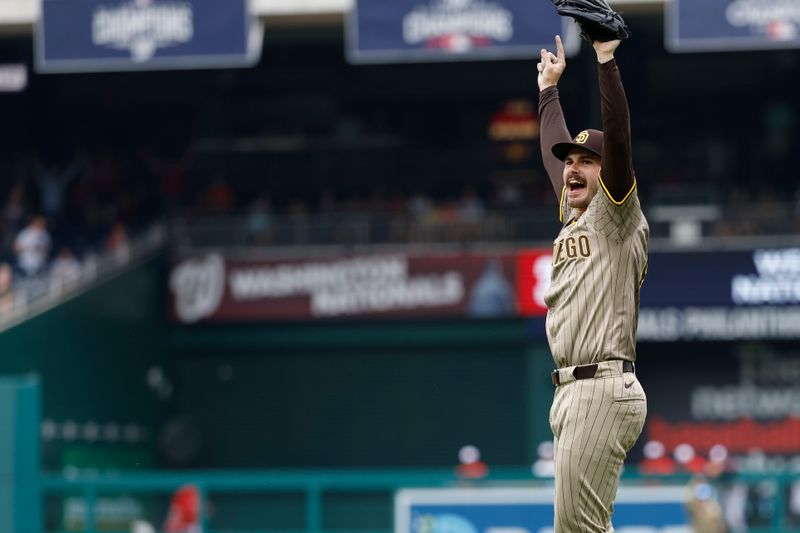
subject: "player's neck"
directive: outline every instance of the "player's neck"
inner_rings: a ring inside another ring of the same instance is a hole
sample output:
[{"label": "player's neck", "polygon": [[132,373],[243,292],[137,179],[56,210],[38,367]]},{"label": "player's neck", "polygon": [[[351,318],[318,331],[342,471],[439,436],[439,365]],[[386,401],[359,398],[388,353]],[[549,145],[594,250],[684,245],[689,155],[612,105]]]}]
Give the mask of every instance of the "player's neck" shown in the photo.
[{"label": "player's neck", "polygon": [[576,221],[585,213],[586,209],[584,208],[575,208],[572,210],[573,218]]}]

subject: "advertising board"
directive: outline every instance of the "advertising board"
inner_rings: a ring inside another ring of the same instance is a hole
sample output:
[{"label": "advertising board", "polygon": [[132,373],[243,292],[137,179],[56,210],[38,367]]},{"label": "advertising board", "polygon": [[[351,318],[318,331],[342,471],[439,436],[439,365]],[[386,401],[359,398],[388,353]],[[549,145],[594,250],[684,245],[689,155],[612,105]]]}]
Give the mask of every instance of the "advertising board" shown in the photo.
[{"label": "advertising board", "polygon": [[[348,17],[347,25],[348,43],[348,59],[354,63],[378,63],[523,58],[537,58],[542,47],[552,48],[554,35],[565,34],[564,22],[550,3],[519,0],[396,0],[389,2],[378,0],[357,0]],[[569,52],[573,52],[579,43],[575,41]]]},{"label": "advertising board", "polygon": [[400,253],[328,258],[272,261],[227,259],[217,254],[185,259],[174,266],[170,278],[173,317],[182,323],[194,323],[199,321],[240,322],[283,320],[454,317],[501,317],[516,316],[514,281],[515,264],[513,254],[495,254],[415,255]]},{"label": "advertising board", "polygon": [[225,68],[255,65],[260,55],[262,31],[257,19],[250,13],[248,0],[143,0],[42,0],[42,11],[35,30],[36,70],[43,73],[203,68]]},{"label": "advertising board", "polygon": [[800,48],[800,3],[793,0],[669,0],[666,2],[665,23],[666,27],[665,36],[667,49],[674,52],[690,52]]},{"label": "advertising board", "polygon": [[[486,532],[525,533],[553,533],[553,489],[542,487],[520,488],[409,489],[398,491],[395,497],[395,533],[482,533]],[[685,487],[620,487],[615,503],[613,525],[617,533],[629,533],[646,531],[650,533],[689,533],[691,529],[688,524],[684,509]]]},{"label": "advertising board", "polygon": [[[217,253],[185,257],[174,263],[170,277],[171,316],[181,323],[397,318],[477,318],[528,317],[531,337],[544,339],[545,293],[550,283],[551,249],[535,248],[489,253],[434,254],[400,252],[282,260],[226,258]],[[638,339],[642,341],[711,341],[800,339],[800,247],[709,252],[651,252],[647,274],[641,293]]]}]

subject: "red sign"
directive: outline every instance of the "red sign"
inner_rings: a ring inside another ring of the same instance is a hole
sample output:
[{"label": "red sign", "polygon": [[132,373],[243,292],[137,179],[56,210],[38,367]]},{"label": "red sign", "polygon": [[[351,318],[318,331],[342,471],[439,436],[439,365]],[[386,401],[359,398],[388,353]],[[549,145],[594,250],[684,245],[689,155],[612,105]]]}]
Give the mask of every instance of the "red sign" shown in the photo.
[{"label": "red sign", "polygon": [[401,253],[363,256],[275,261],[225,259],[217,253],[185,259],[174,265],[170,277],[171,311],[174,319],[183,323],[208,322],[229,322],[390,317],[435,317],[458,316],[489,317],[516,316],[515,279],[515,260],[512,254],[437,255],[413,256]]},{"label": "red sign", "polygon": [[648,440],[655,440],[663,443],[667,449],[673,449],[681,443],[690,443],[699,452],[706,452],[716,445],[723,445],[730,453],[745,454],[757,449],[767,454],[782,455],[795,455],[800,449],[800,418],[790,417],[766,421],[756,421],[752,419],[744,418],[726,422],[670,422],[657,415],[648,420],[647,433]]},{"label": "red sign", "polygon": [[544,295],[550,284],[552,253],[551,249],[534,249],[532,250],[523,250],[518,253],[516,261],[517,283],[517,304],[519,312],[522,316],[544,316],[548,313],[544,301]]}]

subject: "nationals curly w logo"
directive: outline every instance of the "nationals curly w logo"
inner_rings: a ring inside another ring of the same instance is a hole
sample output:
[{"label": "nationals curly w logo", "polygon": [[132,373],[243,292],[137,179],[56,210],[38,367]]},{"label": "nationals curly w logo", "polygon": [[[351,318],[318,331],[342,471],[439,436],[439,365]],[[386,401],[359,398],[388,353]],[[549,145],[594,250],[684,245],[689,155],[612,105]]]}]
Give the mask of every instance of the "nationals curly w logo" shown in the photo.
[{"label": "nationals curly w logo", "polygon": [[218,309],[224,297],[226,277],[224,259],[218,254],[211,254],[205,257],[189,259],[182,262],[173,269],[169,280],[170,288],[175,300],[175,311],[179,320],[184,323],[193,323],[213,315]]}]

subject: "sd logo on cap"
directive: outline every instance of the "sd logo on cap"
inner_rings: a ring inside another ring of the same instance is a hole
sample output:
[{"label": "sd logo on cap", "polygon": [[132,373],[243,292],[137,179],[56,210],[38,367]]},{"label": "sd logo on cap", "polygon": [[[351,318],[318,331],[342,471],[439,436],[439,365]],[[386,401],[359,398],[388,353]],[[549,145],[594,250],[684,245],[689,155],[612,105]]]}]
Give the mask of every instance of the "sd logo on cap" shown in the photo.
[{"label": "sd logo on cap", "polygon": [[571,150],[578,148],[588,151],[602,157],[603,139],[603,132],[598,130],[590,129],[586,129],[577,134],[571,142],[564,142],[553,145],[552,152],[557,158],[563,161]]}]

